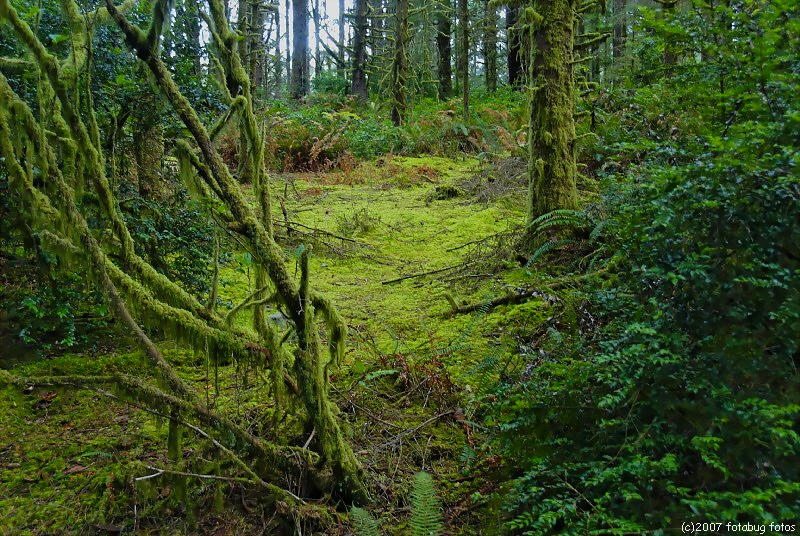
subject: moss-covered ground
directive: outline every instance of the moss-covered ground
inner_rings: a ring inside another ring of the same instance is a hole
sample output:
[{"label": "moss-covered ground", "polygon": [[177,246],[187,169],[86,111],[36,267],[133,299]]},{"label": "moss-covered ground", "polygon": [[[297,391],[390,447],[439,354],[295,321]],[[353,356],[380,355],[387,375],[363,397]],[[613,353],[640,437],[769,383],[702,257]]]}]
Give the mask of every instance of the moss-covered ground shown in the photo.
[{"label": "moss-covered ground", "polygon": [[[519,225],[524,215],[522,193],[517,191],[481,204],[462,189],[463,180],[478,173],[481,164],[473,159],[385,157],[344,172],[276,175],[271,179],[278,233],[284,237],[289,256],[297,246],[312,247],[311,280],[315,288],[333,297],[350,329],[345,363],[332,374],[332,395],[348,428],[356,452],[367,472],[373,502],[367,506],[388,534],[408,534],[408,484],[415,471],[432,472],[443,506],[449,534],[492,534],[496,515],[485,501],[496,484],[463,472],[473,457],[480,428],[470,420],[471,401],[486,379],[486,361],[503,359],[511,351],[505,333],[548,315],[549,307],[539,301],[454,316],[448,299],[472,303],[498,294],[518,276],[519,269],[491,262],[471,244]],[[37,389],[24,392],[11,388],[0,391],[0,529],[4,534],[103,533],[113,532],[257,534],[266,526],[254,498],[231,484],[216,486],[206,480],[190,480],[188,509],[171,495],[170,481],[164,476],[135,481],[166,464],[167,426],[161,426],[158,418],[97,392]],[[265,401],[266,381],[256,372],[246,374],[235,365],[220,367],[218,390],[202,357],[164,341],[160,344],[181,375],[235,416],[251,423]],[[104,355],[75,354],[17,365],[14,370],[28,375],[143,370],[147,367],[136,349]],[[220,283],[220,307],[223,312],[249,294],[253,277],[246,254],[231,248],[224,257]],[[213,508],[214,488],[227,499],[223,509]],[[250,323],[249,314],[241,314],[236,322]]]}]

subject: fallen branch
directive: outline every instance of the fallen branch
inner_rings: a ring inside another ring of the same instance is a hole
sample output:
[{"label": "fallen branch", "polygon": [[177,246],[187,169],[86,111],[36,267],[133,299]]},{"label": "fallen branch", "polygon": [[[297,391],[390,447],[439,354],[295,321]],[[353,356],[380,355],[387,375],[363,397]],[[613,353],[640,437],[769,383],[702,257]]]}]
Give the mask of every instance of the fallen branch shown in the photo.
[{"label": "fallen branch", "polygon": [[466,305],[459,306],[451,295],[447,294],[444,296],[450,304],[452,309],[449,314],[452,316],[473,312],[477,310],[489,310],[501,305],[518,304],[534,297],[553,298],[545,292],[556,290],[571,283],[575,283],[601,274],[606,272],[606,267],[602,269],[592,272],[575,276],[568,276],[552,280],[550,283],[533,288],[528,288],[489,300]]},{"label": "fallen branch", "polygon": [[399,277],[394,279],[384,281],[380,282],[385,285],[394,283],[409,279],[450,271],[459,268],[468,266],[475,263],[468,263],[464,264],[460,264],[447,267],[439,269],[431,270]]},{"label": "fallen branch", "polygon": [[432,417],[417,426],[407,429],[401,432],[388,441],[376,447],[376,450],[380,450],[389,446],[399,441],[403,437],[415,433],[435,421],[441,418],[454,413],[454,410],[448,410]]},{"label": "fallen branch", "polygon": [[313,227],[294,221],[285,221],[287,222],[274,221],[272,224],[285,227],[289,230],[291,229],[291,225],[304,228],[316,233],[322,234],[344,241],[357,244],[368,247],[372,247],[371,244],[348,237],[343,236],[321,229]]}]

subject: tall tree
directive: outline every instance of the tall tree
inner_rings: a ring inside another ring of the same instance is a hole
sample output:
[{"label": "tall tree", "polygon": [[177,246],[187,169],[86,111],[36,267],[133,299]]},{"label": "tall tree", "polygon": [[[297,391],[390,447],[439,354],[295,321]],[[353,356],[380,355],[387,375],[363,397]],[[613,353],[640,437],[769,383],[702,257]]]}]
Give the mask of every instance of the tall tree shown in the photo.
[{"label": "tall tree", "polygon": [[290,0],[285,0],[285,11],[284,15],[285,27],[285,59],[287,87],[287,93],[291,96],[291,80],[292,76],[291,57],[290,34],[291,34],[290,25],[290,13],[291,9]]},{"label": "tall tree", "polygon": [[513,3],[506,6],[506,27],[507,49],[508,83],[513,88],[520,88],[524,81],[522,59],[523,55],[522,46],[521,31],[519,27],[519,19],[520,5]]},{"label": "tall tree", "polygon": [[529,128],[529,183],[527,216],[529,221],[552,210],[577,207],[574,107],[574,85],[572,69],[574,16],[572,0],[540,0],[535,2],[536,17],[531,26],[531,72],[535,74],[535,79],[531,81]]},{"label": "tall tree", "polygon": [[162,162],[165,152],[165,137],[160,113],[155,113],[161,108],[158,98],[150,92],[140,95],[138,101],[140,106],[135,107],[133,117],[133,149],[139,193],[143,198],[151,200],[162,200],[167,192],[167,184],[161,172]]},{"label": "tall tree", "polygon": [[316,77],[320,76],[322,69],[322,64],[320,50],[320,27],[321,23],[320,0],[313,0],[313,12],[314,32],[315,54],[314,58],[315,60],[315,65],[314,72]]},{"label": "tall tree", "polygon": [[247,38],[249,42],[248,49],[249,71],[252,87],[255,89],[264,87],[265,69],[266,47],[264,39],[264,35],[266,23],[266,15],[267,9],[262,0],[250,1],[250,11],[249,26]]},{"label": "tall tree", "polygon": [[451,22],[449,4],[450,0],[445,0],[436,11],[436,25],[437,29],[436,38],[436,42],[438,54],[437,71],[439,100],[447,100],[453,94],[452,78],[451,49]]},{"label": "tall tree", "polygon": [[613,59],[617,60],[623,57],[624,53],[625,45],[627,34],[626,5],[626,0],[614,0],[613,9],[614,22],[613,27]]},{"label": "tall tree", "polygon": [[363,100],[367,100],[366,59],[367,8],[368,10],[367,0],[355,0],[355,24],[353,36],[352,71],[352,76],[351,93]]},{"label": "tall tree", "polygon": [[308,0],[292,0],[293,34],[291,93],[292,98],[297,99],[301,99],[308,94],[309,86],[309,48],[308,44],[309,19]]},{"label": "tall tree", "polygon": [[577,206],[575,108],[574,51],[585,52],[603,41],[610,35],[597,32],[578,35],[579,43],[574,34],[576,13],[583,14],[596,5],[594,0],[536,0],[529,18],[530,77],[529,118],[529,153],[528,165],[529,181],[527,217],[529,221],[556,209],[572,209]]},{"label": "tall tree", "polygon": [[345,74],[346,59],[345,42],[345,0],[338,0],[339,17],[338,18],[338,40],[337,40],[339,59],[338,64],[340,67],[340,76],[344,78]]},{"label": "tall tree", "polygon": [[408,45],[409,35],[409,0],[397,0],[396,5],[395,28],[395,46],[392,67],[392,103],[391,118],[394,125],[398,126],[402,124],[405,119],[407,104]]},{"label": "tall tree", "polygon": [[483,44],[483,49],[485,76],[485,82],[487,91],[492,92],[496,91],[497,77],[497,7],[489,0],[484,0],[484,21]]},{"label": "tall tree", "polygon": [[469,17],[468,0],[458,0],[458,15],[460,31],[460,44],[458,58],[458,75],[461,81],[462,88],[463,108],[463,116],[465,124],[469,119]]},{"label": "tall tree", "polygon": [[273,94],[275,98],[279,98],[281,94],[282,80],[282,60],[280,46],[282,38],[281,29],[281,23],[279,10],[277,8],[273,11],[275,30],[276,28],[275,48],[275,52],[273,57],[275,77],[273,88]]}]

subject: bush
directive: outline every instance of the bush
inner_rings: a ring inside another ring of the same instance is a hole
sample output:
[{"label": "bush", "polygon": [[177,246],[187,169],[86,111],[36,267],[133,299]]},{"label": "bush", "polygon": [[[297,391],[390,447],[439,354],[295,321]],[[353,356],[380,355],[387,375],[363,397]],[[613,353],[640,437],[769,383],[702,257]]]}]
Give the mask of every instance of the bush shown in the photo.
[{"label": "bush", "polygon": [[[800,378],[798,374],[800,319],[800,195],[796,133],[800,127],[796,105],[800,87],[797,34],[792,41],[772,31],[784,15],[781,6],[765,5],[756,14],[718,6],[719,20],[736,21],[719,30],[732,48],[718,61],[748,57],[720,95],[711,65],[686,65],[677,76],[630,95],[613,95],[628,115],[610,123],[594,150],[613,159],[606,168],[609,183],[605,196],[606,230],[618,246],[606,269],[614,274],[585,295],[603,326],[584,335],[574,327],[565,333],[551,332],[550,341],[519,381],[506,378],[494,390],[486,421],[498,434],[499,448],[519,468],[507,497],[508,531],[531,533],[632,533],[680,530],[683,521],[796,522],[800,511]],[[706,107],[713,99],[724,102],[728,115]],[[760,83],[769,88],[767,95],[750,93]],[[764,56],[737,50],[746,43]],[[665,96],[659,102],[646,101],[657,94]]]}]

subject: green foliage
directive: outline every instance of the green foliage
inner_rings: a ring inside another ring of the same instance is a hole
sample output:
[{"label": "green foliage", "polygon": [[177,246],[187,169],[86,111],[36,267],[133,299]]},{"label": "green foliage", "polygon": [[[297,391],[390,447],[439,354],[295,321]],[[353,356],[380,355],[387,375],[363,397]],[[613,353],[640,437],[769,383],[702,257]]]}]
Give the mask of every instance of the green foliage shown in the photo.
[{"label": "green foliage", "polygon": [[440,504],[434,488],[434,483],[430,474],[426,472],[419,472],[414,475],[411,497],[412,513],[410,523],[412,536],[439,536],[443,530]]},{"label": "green foliage", "polygon": [[[434,481],[429,473],[423,471],[414,474],[410,496],[411,514],[409,523],[411,536],[440,536],[443,532],[443,527],[440,503],[434,487]],[[364,509],[354,506],[350,511],[350,517],[357,536],[379,536],[381,532],[378,522]]]},{"label": "green foliage", "polygon": [[347,79],[335,72],[326,71],[314,77],[312,81],[312,85],[315,92],[332,95],[346,95],[350,89],[350,85]]},{"label": "green foliage", "polygon": [[189,200],[185,190],[179,189],[169,198],[161,202],[144,199],[126,185],[122,185],[121,195],[127,201],[122,207],[125,220],[135,241],[135,247],[138,254],[145,258],[159,271],[174,281],[179,281],[184,288],[198,295],[204,295],[209,291],[211,272],[209,268],[212,257],[214,229],[206,210],[197,203]]},{"label": "green foliage", "polygon": [[590,313],[576,320],[583,335],[551,331],[521,377],[500,378],[484,420],[496,433],[497,447],[519,472],[506,498],[507,532],[533,534],[637,533],[680,529],[682,522],[711,520],[759,523],[796,520],[800,509],[800,419],[797,334],[800,330],[800,249],[797,140],[800,73],[797,9],[781,3],[747,2],[644,18],[644,47],[677,36],[679,43],[710,48],[705,62],[689,58],[670,66],[644,60],[624,83],[646,86],[612,94],[600,140],[586,147],[607,164],[596,172],[606,183],[602,216],[594,226],[576,219],[579,213],[552,214],[536,221],[536,227],[560,229],[565,225],[616,245],[606,267],[614,276],[593,282],[579,298],[586,300]]},{"label": "green foliage", "polygon": [[357,507],[353,507],[350,511],[350,516],[353,526],[353,528],[357,536],[380,536],[381,533],[378,522],[364,509]]}]

